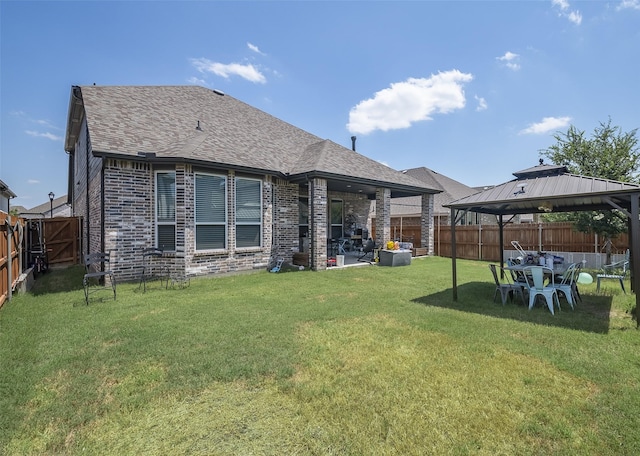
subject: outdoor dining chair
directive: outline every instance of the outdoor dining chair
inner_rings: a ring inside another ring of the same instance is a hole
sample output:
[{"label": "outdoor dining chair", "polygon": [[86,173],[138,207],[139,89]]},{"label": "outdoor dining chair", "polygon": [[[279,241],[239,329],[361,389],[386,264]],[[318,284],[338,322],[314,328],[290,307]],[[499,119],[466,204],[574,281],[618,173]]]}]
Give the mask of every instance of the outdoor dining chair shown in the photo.
[{"label": "outdoor dining chair", "polygon": [[142,288],[144,293],[146,291],[148,283],[154,280],[159,280],[161,285],[167,288],[169,281],[169,270],[166,264],[163,264],[163,249],[155,247],[151,247],[142,249],[142,268],[139,280],[139,288]]},{"label": "outdoor dining chair", "polygon": [[[369,238],[362,249],[361,255],[357,258],[357,261],[369,261],[369,262],[373,261],[373,253],[375,249],[375,244],[373,240]],[[371,260],[367,260],[366,258],[370,253],[371,255]]]},{"label": "outdoor dining chair", "polygon": [[84,255],[84,263],[86,272],[83,277],[83,286],[86,305],[89,305],[89,299],[91,294],[104,290],[113,292],[114,301],[116,298],[116,281],[113,273],[109,266],[110,262],[110,253],[98,252]]},{"label": "outdoor dining chair", "polygon": [[628,272],[629,260],[625,259],[614,263],[602,266],[601,271],[596,275],[597,283],[597,292],[601,291],[600,290],[601,279],[611,279],[618,280],[623,291],[626,295],[626,291],[624,285],[624,281]]},{"label": "outdoor dining chair", "polygon": [[[529,266],[524,268],[523,272],[526,279],[529,292],[529,311],[533,308],[536,302],[537,297],[541,295],[545,298],[546,303],[552,315],[555,315],[554,310],[554,305],[556,305],[560,311],[560,304],[558,296],[558,291],[555,286],[553,270],[549,268],[541,266]],[[548,286],[545,286],[545,275],[549,278],[550,282]]]},{"label": "outdoor dining chair", "polygon": [[508,275],[505,275],[506,279],[504,283],[499,280],[495,264],[489,264],[489,267],[492,273],[494,280],[496,286],[493,299],[494,303],[498,293],[500,293],[503,306],[506,302],[507,298],[510,298],[512,302],[514,295],[517,294],[521,297],[523,304],[525,304],[523,289],[520,285],[509,282]]},{"label": "outdoor dining chair", "polygon": [[556,284],[555,280],[551,286],[554,286],[565,298],[572,309],[577,302],[577,285],[574,283],[577,279],[576,273],[577,269],[577,264],[573,262],[567,269],[562,276],[556,277],[560,280]]}]

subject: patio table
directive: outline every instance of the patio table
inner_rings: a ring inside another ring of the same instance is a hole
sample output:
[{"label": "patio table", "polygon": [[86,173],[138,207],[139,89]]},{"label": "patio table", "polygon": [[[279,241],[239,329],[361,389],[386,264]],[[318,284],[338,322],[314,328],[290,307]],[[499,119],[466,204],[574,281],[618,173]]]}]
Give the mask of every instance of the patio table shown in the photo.
[{"label": "patio table", "polygon": [[[503,267],[504,270],[512,271],[519,275],[524,274],[524,269],[528,267],[535,266],[539,266],[535,264],[516,264],[510,266],[508,265]],[[554,276],[561,276],[568,270],[569,264],[562,263],[560,264],[553,264],[554,268],[549,268],[546,266],[542,266],[548,269],[552,269],[553,273]],[[547,277],[547,275],[544,276]]]}]

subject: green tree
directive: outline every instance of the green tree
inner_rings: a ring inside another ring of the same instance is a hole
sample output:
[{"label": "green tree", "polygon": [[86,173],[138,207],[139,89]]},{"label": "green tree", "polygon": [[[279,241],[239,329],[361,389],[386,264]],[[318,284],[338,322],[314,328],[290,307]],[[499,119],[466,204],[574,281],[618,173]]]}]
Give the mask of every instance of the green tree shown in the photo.
[{"label": "green tree", "polygon": [[[558,165],[565,165],[570,173],[632,183],[640,183],[640,151],[638,147],[637,129],[623,133],[618,126],[612,126],[610,117],[607,123],[602,122],[595,128],[591,138],[587,138],[584,132],[571,125],[566,133],[557,133],[553,136],[557,143],[539,153]],[[573,222],[578,231],[595,233],[605,239],[607,262],[611,263],[611,240],[627,230],[628,225],[626,216],[618,211],[613,209],[608,211],[580,212],[545,216],[546,220],[555,221],[564,220]]]}]

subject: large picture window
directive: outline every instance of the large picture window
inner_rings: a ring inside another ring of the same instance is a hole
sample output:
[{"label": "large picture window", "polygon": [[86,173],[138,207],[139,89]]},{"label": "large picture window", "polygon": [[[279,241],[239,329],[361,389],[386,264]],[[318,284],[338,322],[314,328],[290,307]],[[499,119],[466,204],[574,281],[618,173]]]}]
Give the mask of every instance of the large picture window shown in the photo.
[{"label": "large picture window", "polygon": [[195,178],[195,250],[224,249],[227,245],[227,210],[226,206],[227,196],[226,176],[196,173]]},{"label": "large picture window", "polygon": [[242,178],[238,177],[235,181],[235,206],[236,222],[236,247],[240,248],[247,247],[261,247],[262,222],[261,211],[262,204],[261,191],[261,181],[256,179]]},{"label": "large picture window", "polygon": [[175,208],[176,204],[176,179],[175,172],[170,172],[160,171],[156,173],[156,246],[166,251],[175,251],[176,243],[176,212]]}]

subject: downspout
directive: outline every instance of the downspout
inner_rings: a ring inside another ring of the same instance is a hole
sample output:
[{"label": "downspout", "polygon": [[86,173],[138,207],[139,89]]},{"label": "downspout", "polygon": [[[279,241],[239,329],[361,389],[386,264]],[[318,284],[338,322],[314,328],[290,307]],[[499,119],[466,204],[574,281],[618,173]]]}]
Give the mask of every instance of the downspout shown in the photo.
[{"label": "downspout", "polygon": [[88,122],[85,116],[85,124],[86,136],[85,140],[86,144],[85,148],[86,156],[85,165],[86,163],[86,173],[85,171],[86,181],[85,189],[86,195],[85,194],[86,202],[86,215],[85,219],[86,233],[85,239],[87,240],[86,251],[82,253],[87,254],[91,253],[90,250],[90,201],[89,202],[90,194],[90,188],[89,190],[90,178],[89,174],[90,172],[90,168],[89,164],[90,154],[89,149],[90,145],[89,136]]},{"label": "downspout", "polygon": [[101,247],[100,251],[105,253],[105,234],[106,236],[105,229],[105,173],[104,171],[107,158],[102,158],[101,169],[101,179],[100,200],[101,204],[100,209],[100,219],[101,241]]},{"label": "downspout", "polygon": [[307,180],[309,191],[309,231],[308,235],[310,242],[310,266],[313,270],[317,270],[315,265],[316,259],[316,253],[317,249],[316,245],[317,239],[315,227],[315,219],[314,215],[315,211],[315,192],[313,183],[310,183],[308,177]]}]

